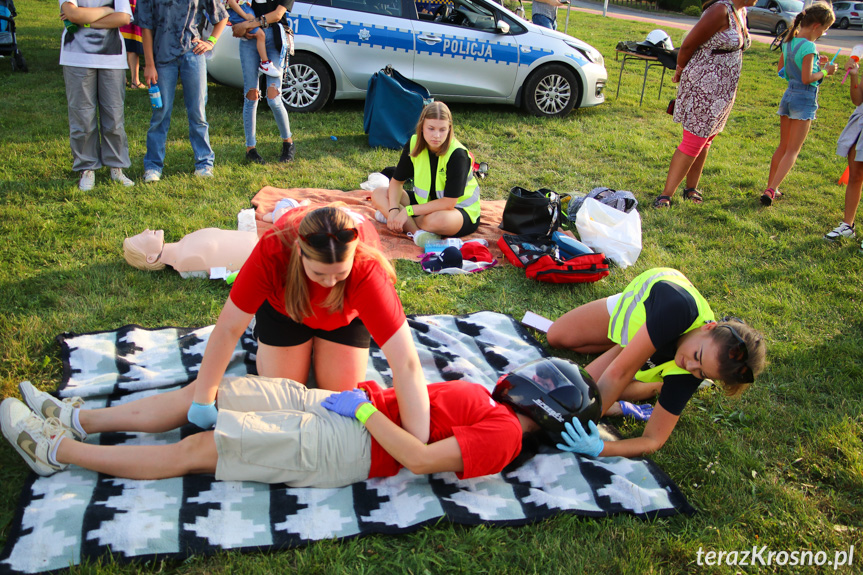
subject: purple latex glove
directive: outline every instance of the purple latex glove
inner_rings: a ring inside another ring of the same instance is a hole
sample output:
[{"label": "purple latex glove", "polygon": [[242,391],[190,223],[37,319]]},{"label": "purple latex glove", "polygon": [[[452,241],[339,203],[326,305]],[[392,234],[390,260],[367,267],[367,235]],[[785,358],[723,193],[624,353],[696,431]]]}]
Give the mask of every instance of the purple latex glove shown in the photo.
[{"label": "purple latex glove", "polygon": [[623,401],[618,401],[623,415],[641,421],[647,421],[650,417],[654,407],[650,404],[642,404],[638,405]]},{"label": "purple latex glove", "polygon": [[369,398],[363,390],[359,389],[352,389],[327,396],[323,401],[321,405],[328,410],[332,411],[346,417],[355,418],[355,414],[359,406],[364,403],[370,403]]}]

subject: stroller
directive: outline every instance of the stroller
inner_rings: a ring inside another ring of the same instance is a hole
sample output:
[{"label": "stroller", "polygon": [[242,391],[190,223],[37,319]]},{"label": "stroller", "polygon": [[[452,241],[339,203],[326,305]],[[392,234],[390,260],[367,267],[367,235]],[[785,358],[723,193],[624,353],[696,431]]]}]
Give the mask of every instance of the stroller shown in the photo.
[{"label": "stroller", "polygon": [[0,0],[0,56],[4,57],[8,56],[12,56],[12,69],[27,72],[28,68],[25,60],[17,45],[17,39],[14,19],[17,14],[15,9],[13,0]]}]

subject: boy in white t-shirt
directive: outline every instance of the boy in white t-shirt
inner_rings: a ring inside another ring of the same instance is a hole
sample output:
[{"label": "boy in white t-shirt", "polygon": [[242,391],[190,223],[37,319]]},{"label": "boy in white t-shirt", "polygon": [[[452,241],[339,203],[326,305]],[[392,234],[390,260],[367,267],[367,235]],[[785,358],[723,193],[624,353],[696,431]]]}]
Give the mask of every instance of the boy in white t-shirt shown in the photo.
[{"label": "boy in white t-shirt", "polygon": [[128,67],[124,44],[118,28],[131,22],[131,9],[128,0],[59,0],[61,18],[76,25],[71,27],[74,32],[64,28],[61,45],[60,63],[63,67],[69,115],[70,143],[73,159],[73,170],[80,173],[79,188],[83,191],[90,191],[95,185],[95,171],[103,166],[111,167],[111,179],[125,186],[133,186],[133,182],[122,172],[131,165],[124,125],[125,71]]},{"label": "boy in white t-shirt", "polygon": [[[266,37],[264,31],[259,27],[249,30],[249,33],[255,36],[257,51],[261,59],[261,63],[259,67],[259,72],[273,77],[280,77],[282,72],[268,57],[266,51]],[[250,0],[227,0],[227,3],[231,10],[228,13],[229,21],[232,25],[247,21],[255,21],[256,19],[254,12],[250,4]],[[245,39],[241,41],[249,41]]]}]

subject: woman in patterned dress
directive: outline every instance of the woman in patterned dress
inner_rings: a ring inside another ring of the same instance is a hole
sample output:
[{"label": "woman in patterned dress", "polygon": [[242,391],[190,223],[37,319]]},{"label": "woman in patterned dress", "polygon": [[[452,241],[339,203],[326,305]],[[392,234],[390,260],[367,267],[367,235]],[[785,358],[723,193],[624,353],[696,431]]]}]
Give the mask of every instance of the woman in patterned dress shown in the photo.
[{"label": "woman in patterned dress", "polygon": [[686,180],[682,198],[700,204],[704,200],[697,187],[712,140],[724,127],[734,103],[742,64],[742,52],[752,44],[745,27],[745,8],[755,4],[755,0],[706,0],[703,15],[687,36],[680,49],[673,81],[679,84],[673,120],[683,125],[683,138],[672,158],[663,192],[655,200],[653,205],[658,208],[671,206],[671,198],[682,181]]}]

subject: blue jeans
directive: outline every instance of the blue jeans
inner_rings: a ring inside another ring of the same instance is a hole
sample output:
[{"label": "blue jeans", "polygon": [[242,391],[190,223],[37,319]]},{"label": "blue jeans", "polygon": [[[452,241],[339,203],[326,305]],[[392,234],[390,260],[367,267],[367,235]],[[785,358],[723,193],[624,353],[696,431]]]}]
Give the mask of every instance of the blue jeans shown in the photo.
[{"label": "blue jeans", "polygon": [[163,171],[167,136],[170,124],[178,78],[183,83],[183,94],[189,125],[189,138],[195,158],[195,169],[213,167],[215,156],[210,144],[205,109],[207,97],[207,83],[205,55],[195,55],[191,50],[169,63],[156,66],[159,87],[163,104],[162,109],[153,109],[150,125],[147,134],[147,149],[144,159],[144,170],[155,170],[160,173]]},{"label": "blue jeans", "polygon": [[547,16],[540,14],[532,14],[532,22],[537,25],[543,27],[554,30],[557,30],[556,23],[556,19],[552,19]]},{"label": "blue jeans", "polygon": [[[246,147],[256,147],[256,115],[258,104],[258,98],[248,99],[249,90],[258,90],[259,66],[261,61],[257,51],[256,40],[240,39],[239,55],[243,74],[244,92],[243,119]],[[286,140],[292,137],[287,111],[284,106],[281,95],[282,79],[264,75],[268,89],[273,86],[276,90],[276,97],[272,99],[268,97],[267,101],[275,119],[282,140]],[[274,25],[264,30],[266,34],[266,49],[268,57],[271,61],[281,68],[283,64],[286,43],[283,35],[283,49],[281,54],[276,49],[274,43],[274,33],[281,33],[282,29],[280,25]]]}]

